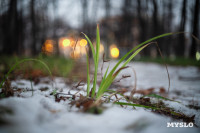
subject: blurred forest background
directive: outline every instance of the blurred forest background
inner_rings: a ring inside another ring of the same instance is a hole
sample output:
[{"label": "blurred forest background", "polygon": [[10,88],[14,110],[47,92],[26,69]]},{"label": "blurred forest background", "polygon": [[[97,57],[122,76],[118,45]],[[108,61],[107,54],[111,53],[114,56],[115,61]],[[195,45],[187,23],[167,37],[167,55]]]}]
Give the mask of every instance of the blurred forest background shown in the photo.
[{"label": "blurred forest background", "polygon": [[[62,37],[81,38],[84,37],[79,33],[83,32],[86,33],[89,37],[95,39],[96,33],[95,31],[96,23],[100,24],[101,39],[104,49],[108,51],[109,47],[114,44],[120,51],[120,56],[124,55],[128,51],[139,43],[157,35],[169,32],[186,31],[191,33],[200,39],[200,0],[0,0],[0,55],[20,55],[32,56],[37,55],[42,52],[42,48],[47,40],[51,40],[53,45],[54,53],[56,55],[60,54],[59,41]],[[181,34],[157,40],[164,56],[173,57],[194,57],[196,53],[200,48],[196,41],[192,39],[191,34]],[[144,56],[156,57],[158,54],[156,46],[152,45],[141,53]]]}]

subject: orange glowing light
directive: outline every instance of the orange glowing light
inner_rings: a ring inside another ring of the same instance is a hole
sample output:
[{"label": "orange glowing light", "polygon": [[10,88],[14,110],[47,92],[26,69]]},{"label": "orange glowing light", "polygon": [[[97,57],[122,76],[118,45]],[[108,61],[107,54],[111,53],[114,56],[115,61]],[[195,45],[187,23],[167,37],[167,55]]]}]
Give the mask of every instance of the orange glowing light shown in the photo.
[{"label": "orange glowing light", "polygon": [[116,47],[111,49],[111,53],[110,53],[113,58],[118,58],[119,54],[119,49]]},{"label": "orange glowing light", "polygon": [[63,42],[63,47],[68,47],[70,45],[71,41],[68,39],[64,39]]},{"label": "orange glowing light", "polygon": [[85,46],[87,45],[87,40],[83,39],[81,39],[80,42],[80,46],[84,47]]},{"label": "orange glowing light", "polygon": [[50,52],[49,53],[53,52],[53,45],[50,43],[49,43],[45,45],[45,48],[46,52]]},{"label": "orange glowing light", "polygon": [[52,40],[46,40],[42,48],[42,51],[47,54],[49,54],[53,53],[54,48],[53,43],[54,45],[54,41]]}]

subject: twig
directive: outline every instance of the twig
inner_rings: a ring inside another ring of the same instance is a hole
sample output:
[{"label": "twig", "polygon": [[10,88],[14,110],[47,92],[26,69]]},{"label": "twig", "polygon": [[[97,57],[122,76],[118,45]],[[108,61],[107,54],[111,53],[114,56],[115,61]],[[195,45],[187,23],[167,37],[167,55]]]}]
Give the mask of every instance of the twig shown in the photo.
[{"label": "twig", "polygon": [[137,83],[137,77],[135,69],[132,67],[132,69],[134,73],[134,75],[135,83],[130,95],[129,99],[132,101],[133,100],[133,96],[136,91]]}]

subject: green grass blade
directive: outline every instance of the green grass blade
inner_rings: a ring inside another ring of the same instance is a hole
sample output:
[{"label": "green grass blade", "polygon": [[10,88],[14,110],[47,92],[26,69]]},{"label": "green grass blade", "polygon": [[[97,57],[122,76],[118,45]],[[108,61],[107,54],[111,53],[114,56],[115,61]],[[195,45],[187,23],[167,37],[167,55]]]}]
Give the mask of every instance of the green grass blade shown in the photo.
[{"label": "green grass blade", "polygon": [[129,58],[120,69],[111,76],[106,78],[104,82],[102,84],[101,88],[99,88],[99,90],[97,94],[97,98],[101,96],[108,88],[112,83],[121,70],[125,69],[126,68],[125,65],[129,62],[130,62],[131,59],[135,57],[138,53],[146,47],[152,43],[148,43],[150,44],[147,44],[136,50]]},{"label": "green grass blade", "polygon": [[166,34],[159,35],[148,40],[143,42],[135,47],[122,57],[112,70],[111,71],[113,75],[114,72],[120,64],[120,63],[126,59],[126,57],[127,57],[134,51],[140,47],[141,47],[146,44],[150,42],[158,39],[164,37],[169,36],[174,34],[176,33],[164,33]]},{"label": "green grass blade", "polygon": [[125,67],[137,54],[142,50],[149,45],[153,43],[154,43],[156,42],[153,42],[149,43],[145,45],[140,48],[129,57],[122,66],[123,67]]},{"label": "green grass blade", "polygon": [[99,25],[97,24],[96,37],[96,61],[97,65],[99,61],[99,56],[100,42],[100,38]]},{"label": "green grass blade", "polygon": [[105,81],[106,77],[108,72],[109,66],[108,66],[102,80],[99,88],[101,88],[102,83]]},{"label": "green grass blade", "polygon": [[51,77],[52,75],[52,74],[48,66],[42,61],[37,59],[33,59],[29,58],[30,59],[24,59],[20,61],[19,61],[12,66],[5,76],[1,82],[0,87],[1,89],[3,85],[3,84],[9,75],[16,67],[25,62],[30,61],[35,61],[40,63],[46,68],[50,75]]},{"label": "green grass blade", "polygon": [[93,57],[94,63],[96,63],[96,56],[94,47],[92,43],[88,37],[87,35],[82,32],[82,33],[85,37],[89,43],[90,47],[91,48]]},{"label": "green grass blade", "polygon": [[[164,33],[166,34],[159,35],[148,40],[143,42],[144,43],[142,43],[138,45],[132,49],[121,58],[113,68],[108,75],[107,78],[110,78],[119,66],[130,54],[138,48],[141,47],[146,44],[157,39],[168,36],[175,34],[181,34],[179,33]],[[107,81],[106,79],[104,82]]]},{"label": "green grass blade", "polygon": [[89,66],[90,68],[89,63],[89,55],[87,51],[87,50],[86,48],[86,52],[87,64],[87,96],[89,96],[90,90],[90,71],[89,73],[90,69]]},{"label": "green grass blade", "polygon": [[175,101],[171,99],[166,98],[156,94],[151,94],[143,96],[146,97],[151,97],[163,100],[171,101],[181,103],[179,101]]},{"label": "green grass blade", "polygon": [[95,95],[96,89],[97,79],[98,65],[99,59],[99,55],[100,41],[99,29],[99,25],[97,23],[96,37],[96,56],[95,54],[96,59],[95,66],[94,79],[93,83],[92,96],[93,98]]},{"label": "green grass blade", "polygon": [[143,105],[139,104],[135,104],[122,102],[115,102],[114,104],[122,105],[126,105],[136,107],[141,107],[149,109],[152,109],[159,110],[159,108],[148,106]]}]

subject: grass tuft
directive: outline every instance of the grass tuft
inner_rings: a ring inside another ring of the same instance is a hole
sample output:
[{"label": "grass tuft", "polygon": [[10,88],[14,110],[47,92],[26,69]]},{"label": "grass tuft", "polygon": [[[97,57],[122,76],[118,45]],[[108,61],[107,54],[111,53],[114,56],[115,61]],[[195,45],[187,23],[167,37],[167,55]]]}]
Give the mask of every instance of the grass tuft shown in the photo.
[{"label": "grass tuft", "polygon": [[[127,68],[127,64],[140,52],[149,45],[154,43],[157,44],[157,42],[151,42],[157,39],[175,34],[180,34],[178,33],[166,33],[152,38],[138,45],[132,49],[122,57],[112,69],[108,74],[108,69],[110,68],[107,68],[106,72],[103,77],[98,90],[97,89],[97,94],[96,91],[97,81],[97,77],[99,58],[100,39],[99,26],[97,23],[96,34],[96,52],[94,48],[94,47],[89,38],[86,34],[82,33],[88,41],[92,52],[93,58],[94,63],[95,67],[94,77],[93,86],[91,90],[92,93],[91,96],[93,98],[99,99],[108,89],[116,77],[123,69]],[[89,87],[90,89],[89,74],[89,58],[87,53],[87,96],[89,96],[89,91],[90,93]],[[123,61],[125,61],[124,62],[120,68],[118,68],[119,66]],[[130,57],[127,59],[125,58]]]}]

